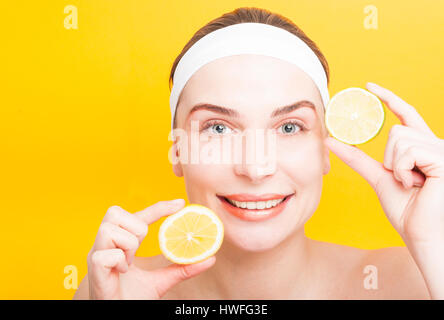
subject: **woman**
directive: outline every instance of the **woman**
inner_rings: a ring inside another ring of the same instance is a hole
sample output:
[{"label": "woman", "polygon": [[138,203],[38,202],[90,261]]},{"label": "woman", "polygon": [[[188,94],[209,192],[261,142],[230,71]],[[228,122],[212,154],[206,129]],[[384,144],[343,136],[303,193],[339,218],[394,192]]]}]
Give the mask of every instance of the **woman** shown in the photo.
[{"label": "woman", "polygon": [[[135,256],[135,252],[146,235],[150,224],[181,209],[186,202],[182,199],[160,202],[132,215],[116,205],[111,207],[106,214],[88,258],[88,274],[82,282],[74,298],[79,299],[411,299],[444,298],[444,213],[444,142],[436,137],[414,109],[391,92],[370,82],[366,88],[379,96],[402,123],[391,128],[383,165],[372,159],[358,149],[328,137],[323,118],[325,102],[322,90],[314,78],[293,64],[265,55],[231,55],[203,64],[187,82],[173,108],[173,127],[190,134],[193,120],[199,124],[198,133],[207,138],[201,148],[246,129],[270,129],[276,133],[276,163],[271,170],[261,170],[261,165],[253,161],[227,164],[192,164],[176,161],[172,167],[176,175],[184,177],[189,202],[202,204],[214,210],[223,222],[225,229],[224,242],[216,255],[200,263],[184,266],[172,264],[161,255],[145,258]],[[321,196],[323,175],[330,171],[329,149],[364,177],[374,189],[389,220],[408,246],[373,250],[365,250],[311,240],[304,235],[304,225],[316,210]],[[241,23],[263,23],[286,30],[302,40],[316,57],[328,82],[328,65],[320,50],[299,28],[286,18],[258,8],[240,8],[212,21],[196,33],[177,58],[171,72],[171,81],[182,57],[199,39],[219,29]],[[257,215],[258,203],[278,199],[261,217]],[[175,140],[173,154],[177,156],[184,151]],[[375,273],[369,285],[367,271]]]}]

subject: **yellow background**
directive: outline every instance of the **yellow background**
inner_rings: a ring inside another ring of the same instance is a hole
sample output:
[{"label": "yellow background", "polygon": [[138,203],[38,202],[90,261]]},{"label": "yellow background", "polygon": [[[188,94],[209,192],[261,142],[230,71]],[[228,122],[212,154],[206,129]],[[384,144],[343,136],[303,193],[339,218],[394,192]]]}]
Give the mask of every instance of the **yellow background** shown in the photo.
[{"label": "yellow background", "polygon": [[[196,30],[212,19],[241,6],[256,6],[280,13],[294,21],[317,43],[327,58],[331,69],[331,94],[350,86],[364,86],[366,81],[373,81],[387,87],[415,106],[438,136],[444,137],[443,114],[444,1],[434,0],[410,1],[364,0],[208,1],[100,0],[70,1],[4,1],[0,4],[2,36],[0,94],[1,205],[0,242],[2,247],[0,269],[0,299],[70,299],[75,292],[64,288],[64,266],[77,265],[80,281],[86,273],[86,258],[106,209],[116,203],[132,213],[158,201],[186,197],[183,181],[174,176],[167,158],[170,117],[168,103],[168,77],[173,60]],[[327,177],[319,209],[307,225],[307,235],[316,239],[370,249],[404,244],[388,222],[373,191],[364,180],[332,154],[332,170]],[[379,137],[361,147],[370,155],[381,161],[389,128],[399,121],[390,113]],[[137,254],[152,255],[160,253],[156,239],[159,220]],[[64,29],[64,7],[71,4],[78,7],[78,30]],[[378,10],[378,30],[364,29],[365,5],[374,5]]]}]

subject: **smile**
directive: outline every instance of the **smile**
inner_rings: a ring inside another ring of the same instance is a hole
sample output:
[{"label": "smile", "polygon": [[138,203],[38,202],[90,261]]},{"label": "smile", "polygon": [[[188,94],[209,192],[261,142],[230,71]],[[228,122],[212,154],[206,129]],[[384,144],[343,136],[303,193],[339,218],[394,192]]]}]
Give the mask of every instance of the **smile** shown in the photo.
[{"label": "smile", "polygon": [[294,194],[289,194],[285,195],[279,194],[271,194],[258,196],[247,194],[236,194],[232,195],[217,195],[225,210],[238,218],[248,221],[262,221],[274,217],[284,210],[286,205]]},{"label": "smile", "polygon": [[228,198],[225,199],[228,201],[233,205],[239,208],[246,208],[252,210],[262,209],[275,207],[276,206],[284,200],[285,198],[277,200],[260,201],[250,202],[245,202],[232,200]]}]

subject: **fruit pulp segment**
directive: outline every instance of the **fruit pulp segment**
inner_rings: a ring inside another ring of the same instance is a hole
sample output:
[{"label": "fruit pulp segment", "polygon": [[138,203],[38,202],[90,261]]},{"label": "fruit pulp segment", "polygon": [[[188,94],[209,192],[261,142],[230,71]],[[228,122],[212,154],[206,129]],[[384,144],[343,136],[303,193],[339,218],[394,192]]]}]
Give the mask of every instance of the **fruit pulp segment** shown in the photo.
[{"label": "fruit pulp segment", "polygon": [[215,244],[217,233],[217,227],[211,219],[206,215],[190,212],[174,221],[165,233],[166,242],[166,246],[168,250],[178,257],[187,258],[191,258],[201,254],[210,249]]},{"label": "fruit pulp segment", "polygon": [[378,131],[383,115],[381,112],[380,108],[376,108],[377,102],[371,96],[363,95],[359,92],[349,91],[347,94],[339,95],[329,111],[329,122],[330,126],[334,132],[335,136],[346,138],[351,141],[361,141],[372,135]]}]

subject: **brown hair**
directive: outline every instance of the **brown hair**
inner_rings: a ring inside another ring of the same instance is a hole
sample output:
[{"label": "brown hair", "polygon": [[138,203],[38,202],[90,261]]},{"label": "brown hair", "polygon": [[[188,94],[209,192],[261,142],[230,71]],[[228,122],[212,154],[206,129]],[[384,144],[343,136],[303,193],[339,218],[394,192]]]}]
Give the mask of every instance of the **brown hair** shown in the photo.
[{"label": "brown hair", "polygon": [[[326,59],[317,46],[298,26],[289,19],[283,16],[264,9],[252,7],[241,7],[243,8],[238,8],[231,12],[226,13],[219,17],[211,21],[197,31],[184,47],[181,52],[176,58],[172,66],[169,78],[169,87],[171,91],[174,75],[177,65],[182,57],[188,50],[192,46],[200,39],[206,35],[214,31],[234,24],[251,22],[267,24],[281,28],[292,33],[305,42],[316,55],[320,61],[325,71],[327,78],[327,84],[329,81],[329,67]],[[174,115],[173,127],[176,127],[176,118]]]}]

